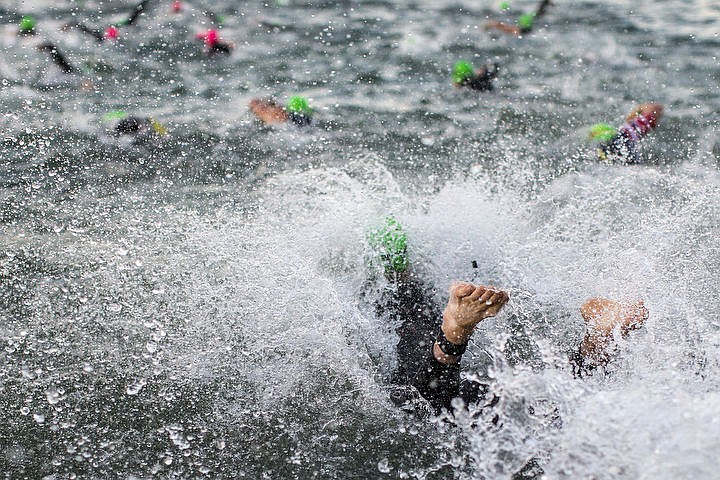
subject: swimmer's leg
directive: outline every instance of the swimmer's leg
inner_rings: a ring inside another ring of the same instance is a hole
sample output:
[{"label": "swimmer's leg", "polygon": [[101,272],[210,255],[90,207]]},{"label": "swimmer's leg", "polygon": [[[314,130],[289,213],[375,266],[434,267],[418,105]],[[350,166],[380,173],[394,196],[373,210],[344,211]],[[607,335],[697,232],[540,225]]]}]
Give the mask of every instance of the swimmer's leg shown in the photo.
[{"label": "swimmer's leg", "polygon": [[648,317],[649,313],[642,300],[634,302],[621,302],[597,297],[587,300],[581,307],[580,312],[586,324],[586,332],[577,355],[571,359],[577,369],[575,373],[582,374],[582,370],[586,371],[608,363],[610,359],[610,355],[613,344],[613,332],[617,329],[623,338],[627,336],[630,331],[641,328]]}]

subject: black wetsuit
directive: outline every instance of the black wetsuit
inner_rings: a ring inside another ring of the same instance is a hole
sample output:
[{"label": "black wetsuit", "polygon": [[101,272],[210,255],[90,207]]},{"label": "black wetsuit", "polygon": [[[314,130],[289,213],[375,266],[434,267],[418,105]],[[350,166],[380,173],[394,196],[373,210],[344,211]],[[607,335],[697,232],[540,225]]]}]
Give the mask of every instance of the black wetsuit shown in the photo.
[{"label": "black wetsuit", "polygon": [[493,81],[496,77],[499,71],[499,64],[495,63],[491,67],[485,66],[477,72],[475,76],[469,78],[462,82],[460,86],[465,86],[477,91],[490,91],[494,89]]},{"label": "black wetsuit", "polygon": [[601,160],[618,160],[629,164],[638,163],[640,160],[638,149],[639,140],[630,135],[626,130],[618,132],[609,142],[603,144],[598,147],[598,155]]},{"label": "black wetsuit", "polygon": [[306,126],[311,124],[312,118],[311,116],[302,113],[290,112],[288,115],[289,122],[290,121],[296,125],[301,126]]}]

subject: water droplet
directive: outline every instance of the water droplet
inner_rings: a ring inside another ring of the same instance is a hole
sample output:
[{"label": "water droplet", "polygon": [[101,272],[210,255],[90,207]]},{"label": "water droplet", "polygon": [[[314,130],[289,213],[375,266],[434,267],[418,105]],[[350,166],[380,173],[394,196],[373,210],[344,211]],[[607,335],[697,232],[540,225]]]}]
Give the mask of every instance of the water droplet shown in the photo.
[{"label": "water droplet", "polygon": [[33,414],[33,419],[39,424],[43,424],[45,421],[45,416],[41,414]]},{"label": "water droplet", "polygon": [[143,388],[146,384],[147,383],[145,379],[141,378],[136,380],[129,385],[127,386],[126,393],[129,395],[137,395]]},{"label": "water droplet", "polygon": [[46,396],[47,400],[50,405],[54,405],[60,402],[63,398],[61,394],[56,388],[52,387],[46,391]]},{"label": "water droplet", "polygon": [[118,313],[122,310],[122,306],[118,304],[114,303],[112,303],[108,305],[107,308],[110,312],[117,313]]},{"label": "water droplet", "polygon": [[158,347],[156,343],[154,342],[147,342],[145,348],[146,346],[146,350],[150,353],[154,353],[157,351]]},{"label": "water droplet", "polygon": [[387,458],[383,458],[379,463],[378,461],[378,470],[382,473],[388,473],[393,469],[389,466],[389,462]]},{"label": "water droplet", "polygon": [[30,409],[26,406],[20,408],[20,413],[24,416],[28,415],[30,413]]}]

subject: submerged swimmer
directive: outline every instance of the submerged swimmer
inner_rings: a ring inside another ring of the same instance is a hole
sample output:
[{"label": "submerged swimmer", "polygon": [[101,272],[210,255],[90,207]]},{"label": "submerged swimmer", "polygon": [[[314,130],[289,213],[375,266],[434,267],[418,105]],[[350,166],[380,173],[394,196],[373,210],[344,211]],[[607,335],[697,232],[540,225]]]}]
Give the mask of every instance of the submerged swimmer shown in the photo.
[{"label": "submerged swimmer", "polygon": [[274,124],[290,122],[296,125],[301,126],[309,125],[312,121],[313,114],[313,110],[305,98],[300,96],[294,96],[289,99],[287,106],[283,107],[274,100],[270,99],[253,99],[249,104],[250,109],[256,117],[264,123],[269,125]]},{"label": "submerged swimmer", "polygon": [[601,143],[598,147],[598,155],[601,160],[619,160],[628,163],[638,163],[640,159],[638,146],[643,137],[657,126],[664,110],[663,105],[656,103],[647,103],[636,106],[625,119],[625,123],[616,130],[607,124],[596,124],[591,128],[590,138]]},{"label": "submerged swimmer", "polygon": [[[460,363],[469,341],[480,322],[498,314],[510,298],[506,291],[494,287],[463,282],[454,282],[450,288],[448,301],[442,313],[433,299],[432,293],[410,270],[407,254],[406,235],[399,223],[389,218],[384,228],[371,233],[370,242],[376,252],[381,252],[378,257],[385,274],[392,284],[377,307],[379,312],[388,316],[399,323],[398,366],[393,382],[402,387],[413,387],[438,413],[443,409],[453,413],[452,400],[460,397],[466,406],[479,403],[491,387],[460,377]],[[575,375],[580,377],[609,362],[614,344],[613,334],[616,329],[625,337],[630,331],[639,328],[648,317],[648,312],[642,301],[625,303],[601,298],[591,298],[583,303],[579,311],[586,325],[586,332],[578,349],[570,356],[569,361]],[[406,406],[410,406],[408,396],[399,399]]]},{"label": "submerged swimmer", "polygon": [[209,55],[220,54],[230,54],[233,49],[233,45],[222,40],[217,30],[211,29],[206,32],[197,34],[196,38],[204,41],[205,47],[205,53]]},{"label": "submerged swimmer", "polygon": [[454,86],[459,87],[466,87],[474,90],[483,91],[490,91],[494,89],[493,81],[496,77],[499,71],[499,64],[493,62],[492,66],[484,65],[476,71],[470,62],[464,61],[459,61],[453,66],[452,79]]},{"label": "submerged swimmer", "polygon": [[532,30],[535,21],[545,14],[548,7],[552,5],[551,0],[541,0],[535,12],[521,15],[518,19],[516,24],[510,24],[499,21],[493,20],[486,23],[485,26],[488,29],[494,29],[499,31],[517,36],[521,36],[528,33]]}]

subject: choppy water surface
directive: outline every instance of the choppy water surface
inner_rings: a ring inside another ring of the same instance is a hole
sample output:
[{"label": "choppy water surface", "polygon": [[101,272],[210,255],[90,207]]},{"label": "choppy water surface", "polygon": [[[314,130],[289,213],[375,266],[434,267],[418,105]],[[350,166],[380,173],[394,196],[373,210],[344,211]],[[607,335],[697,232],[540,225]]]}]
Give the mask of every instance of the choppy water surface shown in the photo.
[{"label": "choppy water surface", "polygon": [[[720,467],[720,299],[718,294],[720,201],[718,111],[720,7],[711,1],[555,2],[541,26],[522,39],[492,34],[481,27],[487,18],[509,18],[534,8],[533,2],[513,2],[511,13],[502,13],[495,2],[443,1],[393,2],[185,2],[182,14],[170,14],[170,1],[151,2],[145,15],[114,44],[101,44],[60,26],[74,19],[99,27],[124,17],[131,2],[29,1],[2,5],[0,185],[0,468],[6,478],[508,478],[534,457],[547,478],[711,478]],[[487,370],[502,401],[494,410],[501,422],[457,418],[457,427],[404,413],[391,403],[388,377],[395,365],[395,325],[375,315],[367,285],[364,232],[392,212],[408,229],[413,263],[443,299],[452,279],[475,279],[509,288],[513,296],[504,314],[481,325],[466,362]],[[608,374],[573,380],[564,360],[584,332],[577,308],[590,295],[644,299],[652,314],[644,329],[622,343]],[[666,118],[643,146],[644,166],[596,164],[584,140],[589,125],[603,120],[618,125],[635,102],[652,100],[666,104]],[[316,111],[316,126],[305,130],[259,127],[246,108],[251,97],[272,95],[283,101],[295,93],[307,96]],[[163,142],[136,146],[109,136],[105,113],[118,109],[159,119],[171,132]],[[83,72],[80,78],[66,82],[28,40],[13,35],[22,12],[36,16],[40,38],[54,41]],[[494,93],[459,92],[449,85],[449,68],[459,58],[502,64]],[[204,8],[225,16],[220,33],[237,47],[228,58],[207,58],[193,36],[210,27]]]}]

